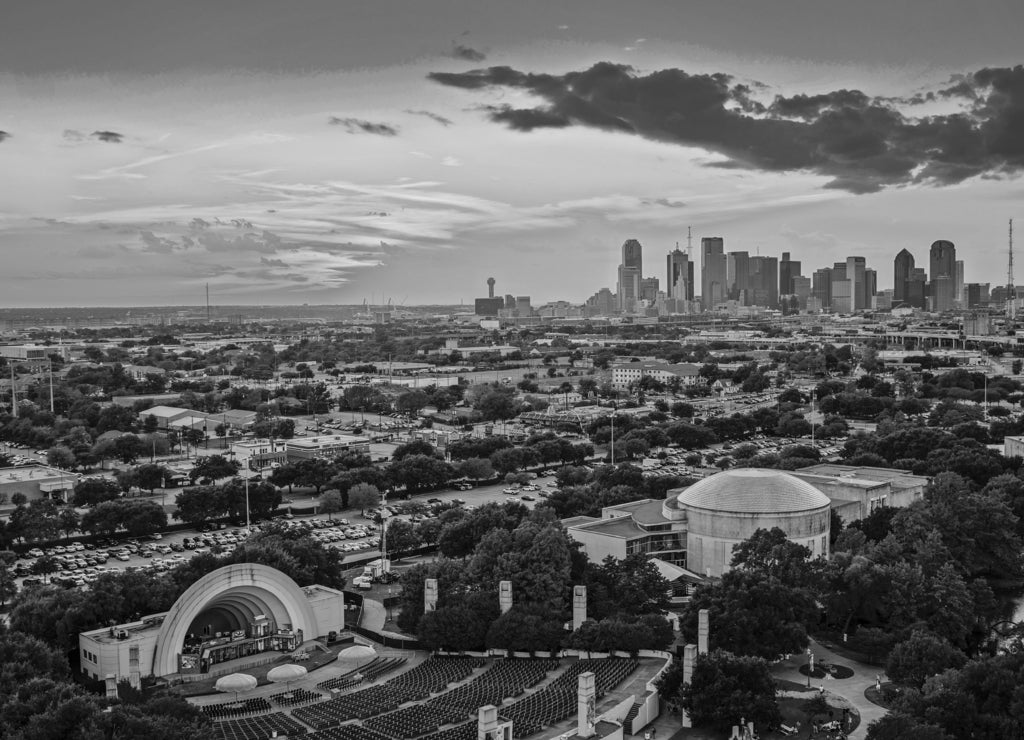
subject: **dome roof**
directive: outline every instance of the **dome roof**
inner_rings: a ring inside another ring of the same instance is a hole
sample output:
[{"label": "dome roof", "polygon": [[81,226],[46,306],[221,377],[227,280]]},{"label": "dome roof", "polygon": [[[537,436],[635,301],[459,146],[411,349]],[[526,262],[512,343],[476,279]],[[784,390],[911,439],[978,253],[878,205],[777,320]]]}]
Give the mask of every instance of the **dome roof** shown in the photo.
[{"label": "dome roof", "polygon": [[830,505],[830,498],[809,483],[783,471],[758,468],[739,468],[725,471],[699,481],[679,494],[678,499],[680,506],[706,510],[748,514],[753,513],[778,513],[816,510]]}]

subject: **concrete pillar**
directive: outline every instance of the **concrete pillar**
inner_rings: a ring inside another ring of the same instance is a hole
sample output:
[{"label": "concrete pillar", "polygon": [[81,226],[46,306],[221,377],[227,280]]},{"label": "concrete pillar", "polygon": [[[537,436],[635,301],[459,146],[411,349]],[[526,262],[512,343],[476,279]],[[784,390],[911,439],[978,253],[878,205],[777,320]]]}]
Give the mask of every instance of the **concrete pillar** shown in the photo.
[{"label": "concrete pillar", "polygon": [[513,602],[512,586],[511,581],[501,581],[499,584],[499,604],[500,612],[503,614],[507,612],[511,609]]},{"label": "concrete pillar", "polygon": [[[691,643],[684,646],[683,659],[683,684],[687,685],[691,682],[696,658],[698,653],[697,645]],[[682,710],[682,726],[687,728],[692,727],[692,722],[686,710]]]},{"label": "concrete pillar", "polygon": [[491,740],[495,737],[494,733],[498,727],[498,711],[496,707],[492,705],[487,705],[478,708],[478,740]]},{"label": "concrete pillar", "polygon": [[698,653],[703,655],[709,653],[709,610],[703,609],[698,612]]},{"label": "concrete pillar", "polygon": [[578,723],[577,736],[581,738],[587,738],[595,735],[596,715],[596,689],[595,674],[589,671],[578,675]]},{"label": "concrete pillar", "polygon": [[438,583],[437,579],[425,579],[424,584],[424,612],[434,611],[437,607],[438,593]]},{"label": "concrete pillar", "polygon": [[584,585],[575,585],[573,591],[572,620],[572,627],[574,631],[579,629],[582,624],[587,620],[587,587]]}]

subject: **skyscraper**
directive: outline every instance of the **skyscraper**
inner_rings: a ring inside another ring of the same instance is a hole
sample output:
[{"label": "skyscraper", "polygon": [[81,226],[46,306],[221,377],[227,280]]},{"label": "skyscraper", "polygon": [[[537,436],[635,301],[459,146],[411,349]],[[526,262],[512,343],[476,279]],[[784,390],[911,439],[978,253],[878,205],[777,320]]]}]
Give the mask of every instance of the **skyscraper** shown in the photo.
[{"label": "skyscraper", "polygon": [[911,273],[915,267],[915,260],[912,254],[904,247],[896,256],[894,260],[894,303],[905,303],[908,301],[907,296],[907,284],[910,278]]},{"label": "skyscraper", "polygon": [[939,277],[945,276],[955,279],[956,271],[955,265],[956,261],[956,251],[953,243],[946,240],[936,240],[931,246],[929,264],[929,280],[933,281]]},{"label": "skyscraper", "polygon": [[956,260],[955,265],[955,274],[954,278],[955,294],[955,301],[958,307],[965,307],[966,299],[964,292],[964,260]]},{"label": "skyscraper", "polygon": [[623,312],[632,312],[641,295],[642,261],[642,245],[635,239],[629,239],[622,245],[622,259],[618,271],[618,284],[617,289],[619,310]]},{"label": "skyscraper", "polygon": [[875,308],[874,303],[874,298],[877,292],[877,271],[871,268],[864,269],[864,281],[865,309],[871,309]]},{"label": "skyscraper", "polygon": [[790,260],[790,252],[783,252],[782,257],[779,263],[779,295],[789,295],[795,293],[793,278],[801,276],[801,261]]},{"label": "skyscraper", "polygon": [[871,305],[867,299],[865,281],[865,276],[866,262],[865,258],[857,256],[848,256],[846,263],[846,277],[851,283],[850,289],[852,302],[851,311],[863,310]]},{"label": "skyscraper", "polygon": [[677,248],[667,255],[667,279],[665,291],[668,297],[675,300],[688,301],[693,300],[691,276],[692,272],[692,265],[686,253]]},{"label": "skyscraper", "polygon": [[750,285],[750,262],[749,253],[745,251],[728,252],[726,259],[726,297],[730,300],[737,300],[743,305],[751,305],[753,301],[749,293]]},{"label": "skyscraper", "polygon": [[702,290],[701,299],[702,307],[706,310],[710,310],[716,305],[724,300],[726,288],[726,258],[724,252],[724,239],[720,237],[703,237],[701,241],[701,248]]},{"label": "skyscraper", "polygon": [[779,301],[778,287],[779,283],[778,257],[755,256],[750,259],[750,289],[751,297],[750,304],[772,308],[777,308]]},{"label": "skyscraper", "polygon": [[831,305],[831,285],[833,277],[833,269],[828,267],[818,269],[813,273],[812,286],[812,295],[819,303],[820,308],[828,310]]}]

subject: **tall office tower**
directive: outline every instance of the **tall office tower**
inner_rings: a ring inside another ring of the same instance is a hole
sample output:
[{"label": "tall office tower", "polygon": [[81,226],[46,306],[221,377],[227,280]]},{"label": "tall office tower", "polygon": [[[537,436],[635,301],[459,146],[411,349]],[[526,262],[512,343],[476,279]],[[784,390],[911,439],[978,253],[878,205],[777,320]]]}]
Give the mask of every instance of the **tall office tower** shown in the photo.
[{"label": "tall office tower", "polygon": [[896,256],[894,260],[894,303],[907,302],[907,284],[910,278],[911,271],[915,268],[915,260],[912,254],[904,247]]},{"label": "tall office tower", "polygon": [[856,256],[849,256],[846,262],[846,278],[851,281],[851,293],[853,301],[852,311],[863,310],[869,306],[865,290],[865,279],[864,272],[866,268],[866,262],[865,258]]},{"label": "tall office tower", "polygon": [[727,264],[724,252],[724,239],[720,237],[703,237],[701,241],[701,250],[702,288],[701,301],[703,310],[710,310],[725,299],[726,295]]},{"label": "tall office tower", "polygon": [[964,284],[964,260],[956,260],[955,265],[954,285],[955,287],[955,302],[957,306],[962,307],[965,305]]},{"label": "tall office tower", "polygon": [[687,275],[686,279],[687,285],[687,301],[694,301],[696,297],[694,276],[695,270],[695,264],[692,259],[687,262]]},{"label": "tall office tower", "polygon": [[782,257],[779,263],[779,295],[789,295],[795,293],[794,284],[794,278],[801,276],[801,261],[790,260],[790,252],[783,252]]},{"label": "tall office tower", "polygon": [[510,310],[515,310],[515,297],[510,294],[506,294],[504,298],[504,308]]},{"label": "tall office tower", "polygon": [[954,278],[948,275],[941,275],[933,278],[930,284],[931,293],[930,297],[931,301],[931,310],[935,312],[943,312],[952,310],[955,305],[955,285]]},{"label": "tall office tower", "polygon": [[745,251],[728,252],[726,259],[726,291],[728,300],[737,300],[743,305],[751,305],[752,298],[749,292],[750,286],[750,260],[749,253]]},{"label": "tall office tower", "polygon": [[667,255],[667,280],[665,290],[670,299],[687,301],[692,299],[692,284],[688,283],[692,274],[692,265],[687,254],[677,248]]},{"label": "tall office tower", "polygon": [[906,284],[906,294],[904,304],[916,308],[925,308],[926,302],[926,274],[924,268],[916,267],[910,270],[910,274]]},{"label": "tall office tower", "polygon": [[874,308],[873,299],[877,292],[877,271],[872,268],[866,268],[864,271],[864,282],[865,308],[870,309]]},{"label": "tall office tower", "polygon": [[617,291],[620,311],[625,312],[632,312],[635,308],[636,302],[640,299],[642,270],[642,246],[636,239],[629,239],[622,245],[622,259],[618,271],[618,287]]},{"label": "tall office tower", "polygon": [[838,262],[833,265],[832,272],[831,295],[831,304],[827,307],[834,311],[842,313],[849,313],[853,311],[853,295],[852,288],[848,279],[847,262]]},{"label": "tall office tower", "polygon": [[807,303],[812,294],[812,281],[810,277],[796,275],[792,277],[792,295],[797,296],[799,308],[803,309],[807,307]]},{"label": "tall office tower", "polygon": [[779,272],[778,257],[756,256],[750,259],[750,284],[751,304],[771,308],[778,308],[779,300]]},{"label": "tall office tower", "polygon": [[530,296],[516,296],[516,305],[515,305],[518,316],[523,317],[532,316],[533,312]]},{"label": "tall office tower", "polygon": [[990,283],[971,283],[966,285],[964,291],[966,299],[967,308],[975,308],[985,306],[989,304],[989,293]]},{"label": "tall office tower", "polygon": [[831,285],[833,277],[833,269],[828,267],[818,269],[813,273],[812,288],[812,295],[818,302],[822,309],[828,309],[831,305]]},{"label": "tall office tower", "polygon": [[659,278],[641,278],[640,283],[640,299],[652,302],[657,299],[660,288]]},{"label": "tall office tower", "polygon": [[956,270],[955,266],[956,260],[956,251],[953,243],[946,240],[937,240],[931,245],[929,259],[929,280],[933,281],[939,277],[946,276],[955,281]]}]

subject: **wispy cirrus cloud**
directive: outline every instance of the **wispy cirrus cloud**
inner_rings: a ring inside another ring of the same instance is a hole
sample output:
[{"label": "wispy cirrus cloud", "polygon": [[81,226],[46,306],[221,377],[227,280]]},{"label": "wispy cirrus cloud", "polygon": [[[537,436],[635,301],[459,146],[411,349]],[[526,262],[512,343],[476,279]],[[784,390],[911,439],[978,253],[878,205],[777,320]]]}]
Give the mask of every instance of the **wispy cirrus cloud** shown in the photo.
[{"label": "wispy cirrus cloud", "polygon": [[913,117],[904,110],[914,99],[883,98],[845,89],[819,94],[778,95],[762,103],[763,86],[738,82],[726,73],[692,74],[680,69],[664,69],[643,75],[627,65],[602,62],[582,71],[559,74],[530,73],[503,66],[454,73],[434,72],[428,78],[444,85],[468,90],[507,89],[530,93],[542,102],[525,108],[504,104],[484,106],[490,120],[520,131],[578,126],[609,130],[716,152],[727,158],[710,166],[746,168],[768,172],[807,172],[831,178],[825,186],[860,194],[914,184],[951,185],[976,176],[1008,176],[1024,170],[1024,77],[1024,67],[987,68],[953,81],[936,96],[963,103],[954,113]]},{"label": "wispy cirrus cloud", "polygon": [[384,136],[396,136],[398,133],[398,129],[390,124],[379,122],[374,122],[362,119],[351,117],[346,117],[330,116],[328,122],[330,125],[342,127],[348,133],[354,134],[361,133],[365,133]]},{"label": "wispy cirrus cloud", "polygon": [[443,116],[428,110],[416,110],[406,109],[405,113],[412,115],[414,115],[426,117],[446,127],[452,125],[453,121]]}]

